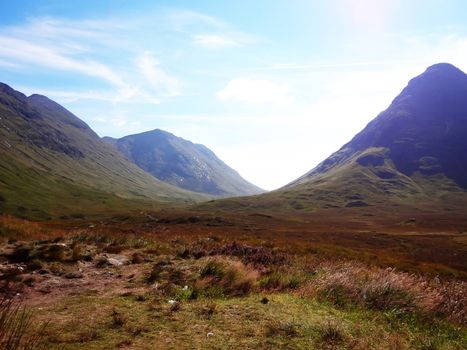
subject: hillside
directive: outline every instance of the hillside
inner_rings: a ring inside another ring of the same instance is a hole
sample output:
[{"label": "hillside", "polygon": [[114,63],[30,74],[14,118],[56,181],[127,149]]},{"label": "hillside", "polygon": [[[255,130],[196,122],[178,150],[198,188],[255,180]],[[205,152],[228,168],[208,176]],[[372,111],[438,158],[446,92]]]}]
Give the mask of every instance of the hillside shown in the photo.
[{"label": "hillside", "polygon": [[209,149],[203,145],[190,142],[165,131],[158,129],[117,139],[108,137],[103,139],[113,145],[129,160],[158,179],[187,190],[218,196],[236,196],[256,194],[262,192],[262,190],[243,179],[238,173],[223,162]]},{"label": "hillside", "polygon": [[45,217],[56,214],[76,214],[100,209],[132,208],[134,201],[155,202],[190,201],[204,199],[200,195],[179,189],[157,180],[127,160],[111,147],[101,140],[98,135],[81,120],[58,104],[44,96],[34,95],[28,97],[4,84],[0,84],[0,208],[1,212],[31,217]]},{"label": "hillside", "polygon": [[242,206],[269,209],[276,207],[300,210],[305,212],[319,208],[386,207],[404,207],[451,210],[455,209],[464,210],[467,200],[467,152],[467,75],[450,64],[438,64],[428,68],[423,74],[411,80],[405,89],[398,95],[387,109],[381,113],[348,143],[306,174],[277,191],[249,199],[241,203],[226,202],[219,205],[226,207]]}]

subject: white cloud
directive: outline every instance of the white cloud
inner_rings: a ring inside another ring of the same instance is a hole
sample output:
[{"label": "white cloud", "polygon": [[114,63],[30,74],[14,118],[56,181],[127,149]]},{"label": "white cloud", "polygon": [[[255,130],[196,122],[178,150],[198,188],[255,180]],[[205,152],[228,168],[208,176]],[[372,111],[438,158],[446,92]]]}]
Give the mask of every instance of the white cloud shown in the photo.
[{"label": "white cloud", "polygon": [[165,96],[176,96],[180,94],[180,84],[178,79],[170,75],[161,69],[159,61],[149,52],[145,52],[138,60],[138,66],[141,72],[146,80],[156,93],[161,94]]},{"label": "white cloud", "polygon": [[237,78],[229,81],[225,88],[217,93],[218,98],[223,101],[237,101],[251,103],[267,103],[282,104],[289,100],[288,91],[289,89],[287,84],[281,84],[268,80],[244,78]]},{"label": "white cloud", "polygon": [[38,44],[27,39],[10,37],[0,34],[0,58],[4,66],[9,65],[13,68],[33,69],[42,68],[65,71],[82,74],[99,79],[106,82],[116,89],[113,93],[112,98],[103,98],[102,94],[75,93],[74,98],[84,97],[85,98],[90,98],[94,97],[99,100],[111,100],[114,102],[126,100],[133,98],[137,93],[137,88],[126,82],[121,75],[108,66],[97,61],[88,58],[74,57],[64,53],[68,47],[64,47],[50,43]]},{"label": "white cloud", "polygon": [[214,28],[223,28],[227,27],[227,24],[217,18],[201,13],[195,11],[185,10],[177,10],[173,11],[170,11],[168,15],[168,24],[170,29],[178,31],[186,31],[188,27],[197,26],[202,25]]},{"label": "white cloud", "polygon": [[[69,73],[66,77],[85,75],[107,83],[111,88],[98,91],[38,89],[34,91],[27,89],[33,93],[43,93],[62,102],[74,102],[80,100],[90,100],[105,101],[113,103],[130,103],[134,102],[156,104],[160,103],[162,97],[179,95],[179,81],[161,69],[159,62],[149,53],[141,54],[142,50],[136,44],[133,48],[130,43],[125,41],[122,29],[127,29],[134,25],[131,21],[105,20],[100,21],[86,20],[79,21],[57,18],[35,18],[28,20],[24,25],[0,27],[0,66],[6,69],[29,71],[33,72],[38,70],[61,71]],[[132,55],[139,57],[134,65],[115,65],[116,57],[128,57]],[[124,55],[116,55],[124,51]]]},{"label": "white cloud", "polygon": [[227,36],[222,35],[208,34],[200,34],[193,37],[193,43],[198,46],[213,49],[218,49],[234,47],[241,46],[241,42]]},{"label": "white cloud", "polygon": [[22,65],[11,61],[10,60],[6,60],[0,59],[0,67],[6,68],[9,69],[17,69],[22,67]]},{"label": "white cloud", "polygon": [[111,69],[105,65],[95,61],[87,59],[81,60],[75,59],[66,55],[51,47],[35,44],[26,40],[18,39],[0,35],[0,55],[4,60],[9,59],[15,62],[21,62],[59,70],[69,70],[100,78],[110,83],[119,87],[124,87],[125,85],[121,77]]}]

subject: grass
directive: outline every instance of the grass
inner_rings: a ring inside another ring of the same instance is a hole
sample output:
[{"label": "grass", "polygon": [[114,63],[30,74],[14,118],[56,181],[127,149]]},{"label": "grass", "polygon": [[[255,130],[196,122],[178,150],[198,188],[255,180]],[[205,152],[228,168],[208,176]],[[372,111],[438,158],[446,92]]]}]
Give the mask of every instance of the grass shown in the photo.
[{"label": "grass", "polygon": [[242,262],[223,257],[210,258],[201,269],[199,279],[197,279],[194,286],[194,290],[197,295],[213,297],[238,296],[247,295],[256,289],[259,273],[254,269],[243,264]]},{"label": "grass", "polygon": [[45,343],[43,333],[47,326],[46,321],[42,325],[38,325],[33,322],[31,310],[12,300],[4,298],[0,302],[0,347],[5,350],[36,350],[55,349],[55,347]]},{"label": "grass", "polygon": [[[290,246],[278,248],[273,242],[253,235],[242,239],[237,235],[235,244],[229,236],[223,236],[209,227],[207,235],[169,234],[135,230],[131,221],[132,232],[117,231],[114,226],[100,225],[93,228],[59,231],[53,239],[17,240],[14,233],[0,245],[0,272],[7,283],[0,284],[0,292],[13,296],[21,293],[34,312],[33,322],[50,322],[43,334],[48,345],[68,349],[151,349],[156,348],[181,349],[464,349],[467,345],[466,311],[467,295],[466,282],[454,279],[446,280],[386,267],[379,267],[350,259],[338,258],[292,249],[296,242],[289,240]],[[42,225],[22,221],[6,220],[18,235],[39,229]],[[125,261],[120,265],[110,264],[111,259]]]},{"label": "grass", "polygon": [[[123,341],[131,342],[131,349],[167,348],[172,349],[251,349],[255,348],[268,349],[284,348],[295,349],[320,349],[330,344],[339,349],[394,349],[396,343],[403,349],[422,349],[422,345],[437,344],[437,349],[460,349],[466,344],[467,335],[454,327],[441,323],[428,324],[359,309],[344,311],[316,301],[289,294],[279,293],[270,296],[270,301],[267,305],[261,304],[257,294],[244,297],[210,300],[200,299],[181,303],[179,309],[173,309],[167,302],[154,303],[154,301],[138,302],[129,297],[105,298],[83,295],[65,299],[58,305],[47,308],[42,312],[52,313],[62,320],[61,326],[47,331],[51,343],[63,345],[65,349],[95,349],[116,348]],[[89,323],[76,329],[78,317],[82,312],[93,316]],[[115,314],[119,315],[116,323]]]},{"label": "grass", "polygon": [[48,99],[34,97],[26,98],[14,93],[2,91],[0,110],[2,117],[2,126],[0,130],[0,138],[8,140],[9,147],[0,147],[0,211],[22,217],[38,219],[51,219],[61,216],[80,217],[105,213],[142,209],[159,208],[165,203],[192,203],[197,200],[203,200],[211,197],[180,189],[156,179],[123,157],[119,152],[99,138],[89,127],[65,109]]}]

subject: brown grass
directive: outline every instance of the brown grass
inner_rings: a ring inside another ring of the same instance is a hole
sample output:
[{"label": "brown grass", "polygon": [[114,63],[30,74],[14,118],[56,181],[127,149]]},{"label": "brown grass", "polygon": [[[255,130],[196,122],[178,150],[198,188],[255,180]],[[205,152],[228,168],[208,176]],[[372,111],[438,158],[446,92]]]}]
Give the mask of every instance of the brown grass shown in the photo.
[{"label": "brown grass", "polygon": [[60,229],[53,229],[47,228],[43,225],[35,222],[18,218],[8,215],[0,215],[0,239],[3,238],[7,240],[19,240],[42,239],[48,239],[52,238],[61,237],[64,235],[64,231]]},{"label": "brown grass", "polygon": [[441,281],[437,279],[432,280],[418,275],[398,271],[393,268],[386,268],[370,267],[357,262],[342,262],[328,261],[322,263],[316,270],[316,277],[299,290],[302,295],[316,297],[321,300],[327,300],[338,306],[343,307],[356,304],[373,310],[396,310],[434,316],[441,316],[458,323],[466,323],[467,287],[467,283],[460,281]]},{"label": "brown grass", "polygon": [[200,277],[195,283],[194,290],[199,294],[211,296],[245,296],[256,289],[259,273],[251,267],[245,265],[241,262],[224,257],[214,257],[208,259],[200,272]]}]

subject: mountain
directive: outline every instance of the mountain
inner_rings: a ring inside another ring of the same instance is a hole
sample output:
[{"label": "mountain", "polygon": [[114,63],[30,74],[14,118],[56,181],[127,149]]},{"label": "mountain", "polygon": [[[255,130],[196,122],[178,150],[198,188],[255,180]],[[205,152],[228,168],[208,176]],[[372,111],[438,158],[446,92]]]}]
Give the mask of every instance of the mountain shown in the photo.
[{"label": "mountain", "polygon": [[[434,209],[465,208],[467,201],[467,75],[452,65],[443,63],[431,66],[422,74],[411,80],[385,111],[381,113],[350,141],[313,169],[281,189],[247,200],[243,204],[251,207],[266,208],[278,207],[306,211],[325,208],[343,208],[379,206],[389,207],[408,206],[413,208],[430,207]],[[233,204],[223,203],[228,206]]]},{"label": "mountain", "polygon": [[44,96],[34,95],[28,97],[4,84],[0,85],[0,212],[33,217],[46,217],[54,214],[87,212],[99,208],[120,208],[131,207],[135,200],[145,203],[200,200],[206,198],[201,195],[179,189],[156,179],[128,161],[113,148],[103,141],[89,126],[63,107]]},{"label": "mountain", "polygon": [[195,144],[162,130],[157,129],[150,131],[117,139],[107,137],[103,139],[118,149],[126,158],[158,179],[187,190],[218,196],[238,196],[256,194],[264,191],[245,180],[235,171],[218,158],[210,149],[200,144]]}]

